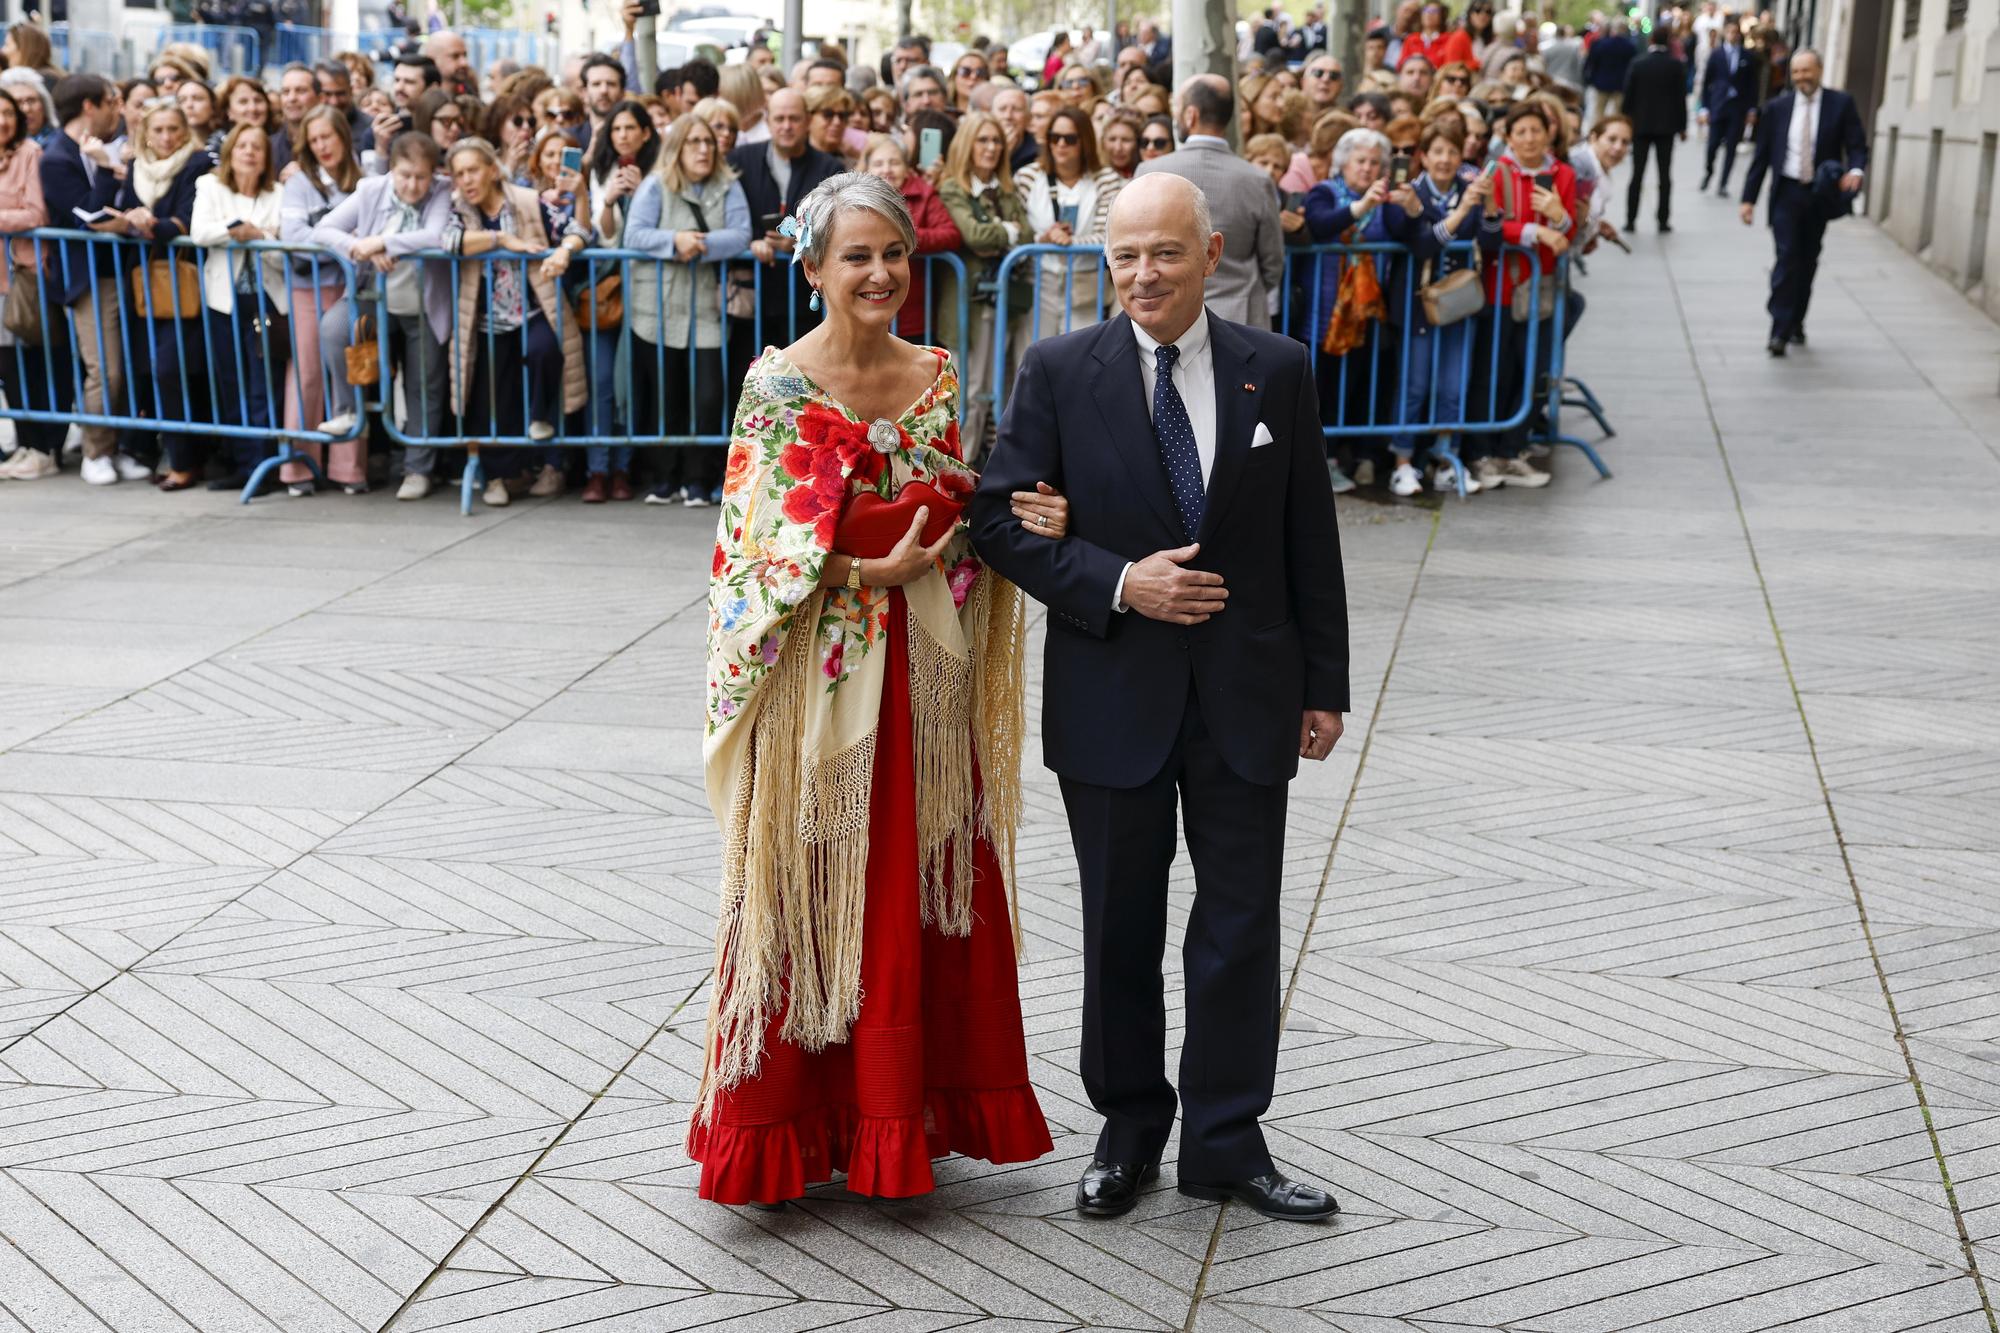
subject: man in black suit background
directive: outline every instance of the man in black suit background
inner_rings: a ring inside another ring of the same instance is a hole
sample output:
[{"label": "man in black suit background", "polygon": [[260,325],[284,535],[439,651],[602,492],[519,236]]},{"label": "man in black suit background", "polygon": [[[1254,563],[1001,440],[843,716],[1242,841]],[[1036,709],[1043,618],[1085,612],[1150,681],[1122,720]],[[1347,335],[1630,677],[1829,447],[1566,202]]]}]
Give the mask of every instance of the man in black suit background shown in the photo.
[{"label": "man in black suit background", "polygon": [[[1277,1173],[1257,1122],[1271,1101],[1279,1042],[1280,894],[1287,788],[1301,758],[1324,759],[1339,736],[1349,700],[1346,610],[1337,530],[1307,349],[1282,335],[1226,321],[1205,310],[1202,292],[1223,251],[1199,187],[1173,174],[1147,174],[1128,183],[1110,213],[1106,250],[1122,316],[1029,347],[970,515],[980,556],[1050,609],[1045,658],[1044,761],[1059,775],[1079,865],[1086,942],[1081,1077],[1105,1124],[1076,1201],[1087,1216],[1127,1212],[1156,1171],[1174,1122],[1177,1090],[1166,1076],[1162,961],[1178,807],[1197,882],[1184,943],[1186,1026],[1179,1081],[1181,1193],[1237,1201],[1273,1217],[1317,1220],[1338,1211],[1330,1194]],[[1043,479],[1070,497],[1071,536],[1051,543],[1025,532],[1009,501]]]},{"label": "man in black suit background", "polygon": [[1657,225],[1660,232],[1670,233],[1672,155],[1676,138],[1687,138],[1686,67],[1672,52],[1673,35],[1669,25],[1661,24],[1653,30],[1648,51],[1632,63],[1626,75],[1622,110],[1632,123],[1634,166],[1627,199],[1626,231],[1635,231],[1649,155],[1658,157]]},{"label": "man in black suit background", "polygon": [[1819,53],[1808,48],[1795,52],[1790,61],[1791,89],[1771,99],[1759,114],[1740,212],[1743,224],[1753,224],[1756,203],[1767,170],[1774,178],[1768,217],[1776,249],[1767,308],[1772,320],[1767,350],[1772,357],[1784,357],[1788,344],[1805,344],[1804,324],[1827,223],[1861,187],[1868,158],[1868,139],[1852,97],[1822,85],[1823,67]]},{"label": "man in black suit background", "polygon": [[[790,283],[793,240],[778,234],[779,224],[814,187],[845,169],[838,159],[812,148],[807,138],[807,112],[802,94],[787,87],[772,93],[764,111],[771,135],[767,142],[740,144],[728,157],[740,180],[751,217],[751,255],[761,267],[761,342],[785,347],[819,321],[808,307],[810,294],[806,282]],[[733,355],[732,364],[746,364]]]},{"label": "man in black suit background", "polygon": [[1719,193],[1727,197],[1737,149],[1748,123],[1754,119],[1761,66],[1755,56],[1744,46],[1740,20],[1732,15],[1723,25],[1722,41],[1708,57],[1700,93],[1701,121],[1707,128],[1704,176],[1700,187],[1705,191],[1713,178],[1718,150],[1722,151],[1723,161]]}]

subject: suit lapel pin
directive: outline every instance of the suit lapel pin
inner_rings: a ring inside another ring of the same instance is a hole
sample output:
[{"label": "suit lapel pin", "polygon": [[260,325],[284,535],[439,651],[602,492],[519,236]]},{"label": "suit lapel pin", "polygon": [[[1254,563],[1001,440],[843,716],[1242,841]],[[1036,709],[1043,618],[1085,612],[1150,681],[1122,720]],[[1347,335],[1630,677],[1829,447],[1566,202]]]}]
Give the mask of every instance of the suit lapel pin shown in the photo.
[{"label": "suit lapel pin", "polygon": [[1254,392],[1255,388],[1254,383],[1246,382],[1241,386],[1245,392]]}]

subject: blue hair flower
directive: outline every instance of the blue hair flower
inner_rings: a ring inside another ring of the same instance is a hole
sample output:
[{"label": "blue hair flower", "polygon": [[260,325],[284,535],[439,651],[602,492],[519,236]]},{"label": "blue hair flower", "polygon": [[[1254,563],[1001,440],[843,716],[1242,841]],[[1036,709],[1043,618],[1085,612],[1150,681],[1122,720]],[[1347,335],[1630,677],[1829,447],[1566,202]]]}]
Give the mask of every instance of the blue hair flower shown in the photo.
[{"label": "blue hair flower", "polygon": [[812,246],[812,228],[810,222],[795,216],[786,216],[777,228],[780,234],[793,239],[794,245],[791,262],[797,264],[802,258],[804,252]]}]

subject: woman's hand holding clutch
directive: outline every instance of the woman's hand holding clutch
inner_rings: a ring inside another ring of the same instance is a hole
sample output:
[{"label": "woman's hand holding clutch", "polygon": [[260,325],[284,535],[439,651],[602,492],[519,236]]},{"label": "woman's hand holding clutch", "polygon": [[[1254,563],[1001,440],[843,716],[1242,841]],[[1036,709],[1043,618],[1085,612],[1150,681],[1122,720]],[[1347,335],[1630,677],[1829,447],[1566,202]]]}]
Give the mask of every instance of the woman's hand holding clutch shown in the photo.
[{"label": "woman's hand holding clutch", "polygon": [[1057,541],[1066,535],[1069,516],[1069,501],[1046,482],[1037,482],[1035,492],[1013,492],[1011,496],[1012,511],[1027,531]]},{"label": "woman's hand holding clutch", "polygon": [[898,587],[912,583],[935,569],[947,546],[956,534],[955,528],[949,530],[932,546],[922,544],[922,533],[929,516],[928,507],[919,507],[908,530],[886,557],[861,560],[861,582],[867,587]]}]

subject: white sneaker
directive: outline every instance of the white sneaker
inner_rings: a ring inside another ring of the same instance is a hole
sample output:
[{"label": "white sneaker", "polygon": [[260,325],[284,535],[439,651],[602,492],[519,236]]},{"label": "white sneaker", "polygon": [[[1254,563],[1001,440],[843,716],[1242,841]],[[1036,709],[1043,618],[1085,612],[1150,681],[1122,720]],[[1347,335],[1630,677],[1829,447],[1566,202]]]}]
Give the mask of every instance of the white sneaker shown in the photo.
[{"label": "white sneaker", "polygon": [[710,503],[706,493],[697,487],[693,486],[684,486],[680,492],[681,503],[687,508],[704,508],[709,507]]},{"label": "white sneaker", "polygon": [[1363,458],[1357,462],[1356,468],[1353,479],[1357,486],[1366,487],[1375,485],[1376,469],[1374,461],[1368,458]]},{"label": "white sneaker", "polygon": [[1497,489],[1505,485],[1508,479],[1498,460],[1490,456],[1478,459],[1472,466],[1473,477],[1483,490]]},{"label": "white sneaker", "polygon": [[552,424],[545,422],[537,421],[531,423],[528,428],[528,437],[532,440],[538,442],[544,442],[553,438],[557,432]]},{"label": "white sneaker", "polygon": [[29,455],[36,452],[25,447],[18,447],[4,461],[0,461],[0,479],[12,479],[30,462]]},{"label": "white sneaker", "polygon": [[118,475],[122,480],[135,481],[149,480],[153,475],[153,469],[124,454],[115,454],[112,461]]},{"label": "white sneaker", "polygon": [[336,436],[344,435],[353,430],[357,423],[357,415],[352,412],[345,412],[323,421],[319,427],[320,432]]},{"label": "white sneaker", "polygon": [[397,491],[396,499],[400,501],[411,501],[425,499],[432,489],[432,479],[426,474],[412,474],[405,475]]},{"label": "white sneaker", "polygon": [[[1458,489],[1455,470],[1449,463],[1439,462],[1436,466],[1433,481],[1433,490],[1439,493],[1456,494]],[[1467,495],[1476,494],[1482,489],[1481,484],[1469,468],[1466,477],[1465,491]]]},{"label": "white sneaker", "polygon": [[1522,458],[1500,460],[1500,468],[1508,484],[1528,488],[1539,488],[1547,486],[1551,480],[1551,474],[1536,468]]},{"label": "white sneaker", "polygon": [[1392,493],[1400,497],[1410,497],[1420,493],[1423,485],[1421,476],[1411,462],[1405,461],[1398,464],[1392,475],[1390,486]]},{"label": "white sneaker", "polygon": [[95,487],[116,484],[120,479],[118,470],[110,457],[87,458],[82,461],[80,473],[84,482]]},{"label": "white sneaker", "polygon": [[495,479],[488,482],[483,493],[483,502],[490,507],[507,507],[512,501],[504,479]]},{"label": "white sneaker", "polygon": [[1356,489],[1356,483],[1343,472],[1336,462],[1329,460],[1328,465],[1329,479],[1332,491],[1335,495],[1350,493]]},{"label": "white sneaker", "polygon": [[1552,452],[1551,446],[1545,443],[1536,442],[1528,444],[1522,457],[1534,459],[1544,459],[1550,457]]},{"label": "white sneaker", "polygon": [[308,498],[315,494],[315,484],[311,481],[288,484],[287,493],[292,498]]}]

